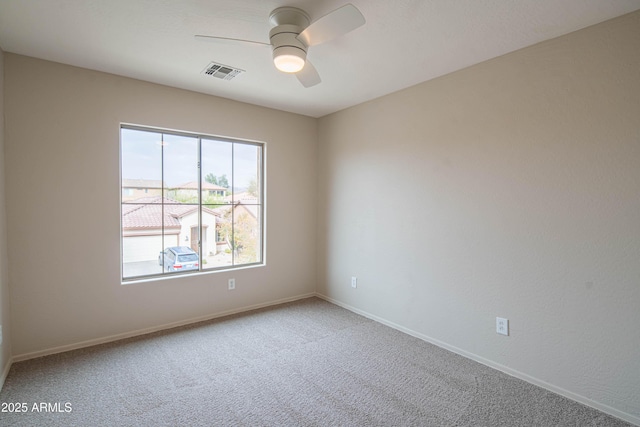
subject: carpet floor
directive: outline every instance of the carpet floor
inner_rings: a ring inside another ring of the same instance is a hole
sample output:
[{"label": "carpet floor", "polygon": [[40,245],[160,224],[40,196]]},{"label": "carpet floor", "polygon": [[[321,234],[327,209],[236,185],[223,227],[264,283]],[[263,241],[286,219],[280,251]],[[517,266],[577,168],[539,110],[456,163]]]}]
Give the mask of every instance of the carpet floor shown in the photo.
[{"label": "carpet floor", "polygon": [[290,303],[115,342],[34,359],[13,364],[0,395],[3,410],[13,410],[0,413],[0,426],[430,426],[631,426],[625,422],[410,336],[317,298],[311,298]]}]

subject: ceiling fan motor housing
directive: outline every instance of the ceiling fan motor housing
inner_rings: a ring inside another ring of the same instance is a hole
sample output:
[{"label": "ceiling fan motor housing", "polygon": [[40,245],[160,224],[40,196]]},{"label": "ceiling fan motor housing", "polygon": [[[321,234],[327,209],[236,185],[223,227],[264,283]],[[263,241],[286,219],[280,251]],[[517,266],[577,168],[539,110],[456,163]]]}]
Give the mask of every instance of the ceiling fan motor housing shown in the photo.
[{"label": "ceiling fan motor housing", "polygon": [[307,50],[307,46],[301,41],[296,38],[300,33],[302,29],[295,25],[286,24],[284,25],[280,25],[272,28],[269,34],[271,44],[274,50],[286,47],[292,47],[301,50],[306,54]]},{"label": "ceiling fan motor housing", "polygon": [[280,56],[285,55],[297,57],[305,61],[307,53],[307,46],[301,41],[297,39],[298,34],[303,30],[299,26],[290,24],[282,24],[271,29],[269,36],[273,51],[273,57],[274,61]]},{"label": "ceiling fan motor housing", "polygon": [[270,42],[272,46],[273,58],[277,68],[285,72],[297,72],[303,67],[306,61],[307,49],[307,45],[296,38],[310,23],[310,18],[308,14],[302,10],[294,7],[281,7],[272,11],[269,17],[270,21],[273,26],[269,34]]},{"label": "ceiling fan motor housing", "polygon": [[304,11],[298,8],[292,7],[280,7],[271,11],[269,18],[271,24],[275,27],[286,24],[295,25],[303,29],[309,26],[311,21],[309,15]]}]

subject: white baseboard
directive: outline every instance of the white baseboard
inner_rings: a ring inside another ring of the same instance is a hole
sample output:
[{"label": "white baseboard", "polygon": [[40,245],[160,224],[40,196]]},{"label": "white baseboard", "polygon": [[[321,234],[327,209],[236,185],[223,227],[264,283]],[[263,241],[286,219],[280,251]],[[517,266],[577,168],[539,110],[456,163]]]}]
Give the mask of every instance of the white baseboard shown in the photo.
[{"label": "white baseboard", "polygon": [[322,294],[316,293],[316,296],[338,306],[410,335],[492,368],[565,397],[572,400],[638,426],[640,426],[640,418],[611,407],[549,383],[503,365],[466,351],[441,341],[417,332],[385,319],[339,301]]},{"label": "white baseboard", "polygon": [[[316,296],[314,293],[305,294],[273,301],[243,307],[203,316],[147,328],[109,336],[51,348],[33,352],[16,355],[10,360],[9,367],[12,362],[17,362],[64,352],[111,342],[178,327],[209,320],[240,313],[308,298]],[[8,371],[8,367],[5,375]]]}]

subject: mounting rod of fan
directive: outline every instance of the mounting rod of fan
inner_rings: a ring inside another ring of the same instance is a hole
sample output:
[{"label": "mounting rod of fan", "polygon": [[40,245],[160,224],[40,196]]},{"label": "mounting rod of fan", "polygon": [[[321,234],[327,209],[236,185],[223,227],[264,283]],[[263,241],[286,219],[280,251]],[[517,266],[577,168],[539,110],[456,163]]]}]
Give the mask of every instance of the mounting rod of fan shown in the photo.
[{"label": "mounting rod of fan", "polygon": [[312,24],[308,14],[302,10],[294,7],[281,7],[273,10],[269,16],[269,20],[273,26],[269,33],[270,43],[214,36],[196,35],[197,39],[204,40],[229,41],[250,43],[272,47],[273,62],[277,69],[286,73],[293,73],[305,87],[311,87],[321,82],[320,78],[315,68],[307,59],[307,51],[310,46],[320,44],[345,34],[365,24],[365,19],[358,9],[351,4],[347,4],[323,16]]}]

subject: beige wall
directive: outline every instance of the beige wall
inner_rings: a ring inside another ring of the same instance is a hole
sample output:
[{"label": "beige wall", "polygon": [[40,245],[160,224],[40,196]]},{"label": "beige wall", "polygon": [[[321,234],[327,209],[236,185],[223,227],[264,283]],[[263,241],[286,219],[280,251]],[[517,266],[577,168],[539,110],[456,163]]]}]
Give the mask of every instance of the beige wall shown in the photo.
[{"label": "beige wall", "polygon": [[[11,54],[5,54],[5,108],[6,190],[12,314],[13,353],[16,357],[53,348],[111,336],[308,294],[315,292],[316,169],[317,123],[315,119],[87,70]],[[120,285],[119,162],[119,122],[199,132],[267,142],[267,266],[234,271],[124,285]],[[236,291],[227,291],[227,278],[236,278]]]},{"label": "beige wall", "polygon": [[[639,423],[640,419],[640,47],[640,11],[473,67],[322,118],[319,123],[319,276],[318,291],[333,300],[489,364]],[[509,318],[512,333],[508,338],[495,333],[495,316]],[[350,288],[350,276],[358,276],[358,289]]]},{"label": "beige wall", "polygon": [[2,341],[0,344],[0,387],[4,381],[4,377],[8,372],[12,355],[11,348],[10,300],[8,272],[7,250],[5,198],[5,182],[4,137],[4,52],[0,49],[0,321],[2,336]]}]

